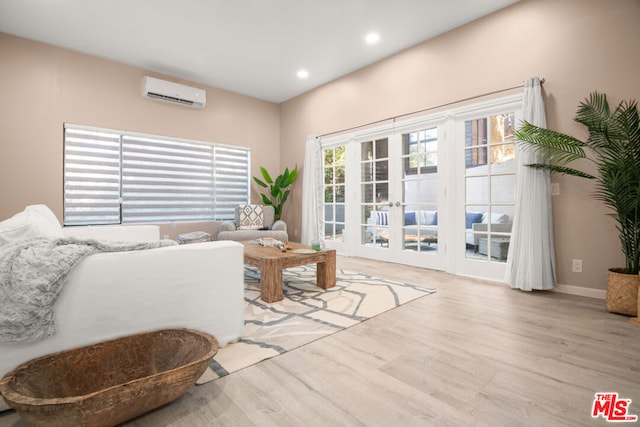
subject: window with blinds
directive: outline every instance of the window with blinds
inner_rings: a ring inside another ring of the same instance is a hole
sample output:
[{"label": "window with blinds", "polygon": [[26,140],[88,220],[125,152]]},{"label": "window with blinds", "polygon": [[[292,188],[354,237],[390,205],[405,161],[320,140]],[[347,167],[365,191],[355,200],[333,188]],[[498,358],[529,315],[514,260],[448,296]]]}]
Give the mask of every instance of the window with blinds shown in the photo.
[{"label": "window with blinds", "polygon": [[245,148],[156,136],[92,128],[66,124],[64,130],[64,225],[74,225],[224,220],[234,218],[234,207],[249,202],[250,168],[250,150]]}]

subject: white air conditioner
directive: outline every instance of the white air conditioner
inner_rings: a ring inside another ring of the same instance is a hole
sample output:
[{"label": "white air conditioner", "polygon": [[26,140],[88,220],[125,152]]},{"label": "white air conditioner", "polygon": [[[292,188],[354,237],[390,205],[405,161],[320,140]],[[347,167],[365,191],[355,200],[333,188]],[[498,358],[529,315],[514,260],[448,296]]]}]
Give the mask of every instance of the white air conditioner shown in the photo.
[{"label": "white air conditioner", "polygon": [[147,76],[143,77],[143,96],[153,99],[165,101],[196,108],[203,108],[206,104],[206,91],[204,90],[175,83]]}]

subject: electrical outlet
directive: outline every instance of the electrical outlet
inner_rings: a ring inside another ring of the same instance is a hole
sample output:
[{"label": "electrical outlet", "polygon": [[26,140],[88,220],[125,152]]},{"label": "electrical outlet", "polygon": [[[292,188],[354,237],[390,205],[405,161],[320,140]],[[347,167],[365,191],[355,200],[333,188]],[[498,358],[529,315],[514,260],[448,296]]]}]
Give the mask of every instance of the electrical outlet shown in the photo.
[{"label": "electrical outlet", "polygon": [[554,196],[556,196],[560,194],[560,190],[559,183],[551,183],[551,194]]},{"label": "electrical outlet", "polygon": [[572,262],[572,271],[576,273],[582,273],[582,260],[580,259],[573,259]]},{"label": "electrical outlet", "polygon": [[298,236],[298,231],[299,230],[295,229],[293,234],[295,238],[296,237]]}]

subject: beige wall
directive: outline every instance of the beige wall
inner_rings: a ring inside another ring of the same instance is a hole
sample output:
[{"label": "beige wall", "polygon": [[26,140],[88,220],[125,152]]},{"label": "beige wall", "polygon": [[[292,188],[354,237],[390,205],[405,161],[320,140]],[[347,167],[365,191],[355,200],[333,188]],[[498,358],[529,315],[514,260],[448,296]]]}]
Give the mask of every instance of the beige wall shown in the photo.
[{"label": "beige wall", "polygon": [[[146,75],[162,78],[166,77],[140,69],[53,47],[0,33],[0,130],[0,169],[1,195],[0,218],[6,218],[23,209],[26,204],[45,203],[62,219],[63,201],[63,122],[78,124],[251,147],[252,175],[259,174],[259,165],[273,171],[280,169],[279,148],[280,142],[279,105],[213,88],[182,81],[177,82],[207,89],[207,106],[200,110],[147,99],[141,96],[142,77]],[[162,227],[162,233],[173,237],[180,232],[201,229],[217,234],[217,224],[183,224],[174,229],[166,225]],[[258,191],[253,187],[252,198],[255,203],[259,200]]]},{"label": "beige wall", "polygon": [[[281,119],[281,164],[286,165],[303,164],[304,142],[308,134],[324,134],[514,86],[533,76],[545,77],[544,90],[549,127],[583,137],[585,131],[572,121],[578,104],[593,90],[605,91],[615,103],[623,99],[640,98],[640,58],[636,45],[640,37],[640,3],[636,0],[523,0],[513,6],[431,40],[282,104]],[[607,268],[625,265],[614,224],[603,205],[589,197],[593,190],[589,183],[573,178],[559,176],[552,179],[560,183],[561,195],[553,198],[558,281],[562,284],[605,289]],[[292,231],[300,229],[301,195],[302,184],[298,182],[286,217]],[[583,259],[583,274],[571,273],[572,258]]]}]

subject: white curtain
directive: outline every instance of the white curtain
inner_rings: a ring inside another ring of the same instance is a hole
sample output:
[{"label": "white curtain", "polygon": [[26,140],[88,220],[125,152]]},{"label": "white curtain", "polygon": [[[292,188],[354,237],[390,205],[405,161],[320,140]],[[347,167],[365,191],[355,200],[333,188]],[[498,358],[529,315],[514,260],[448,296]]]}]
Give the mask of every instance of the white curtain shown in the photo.
[{"label": "white curtain", "polygon": [[[513,288],[527,291],[536,290],[546,290],[554,288],[556,283],[555,270],[551,197],[549,171],[531,169],[525,165],[540,162],[539,156],[534,150],[517,148],[518,163],[516,201],[512,233],[506,268],[505,280]],[[539,127],[547,127],[539,77],[534,77],[525,82],[523,101],[523,119]]]},{"label": "white curtain", "polygon": [[310,245],[312,240],[316,240],[322,237],[321,227],[322,213],[322,185],[323,181],[322,176],[322,148],[320,140],[315,136],[311,135],[307,137],[305,148],[305,156],[303,174],[301,242],[306,245]]}]

